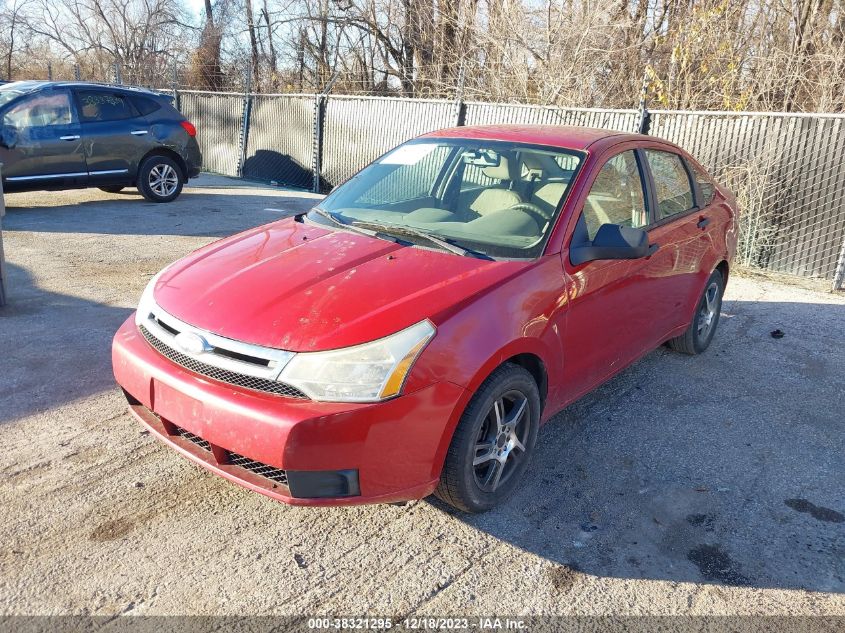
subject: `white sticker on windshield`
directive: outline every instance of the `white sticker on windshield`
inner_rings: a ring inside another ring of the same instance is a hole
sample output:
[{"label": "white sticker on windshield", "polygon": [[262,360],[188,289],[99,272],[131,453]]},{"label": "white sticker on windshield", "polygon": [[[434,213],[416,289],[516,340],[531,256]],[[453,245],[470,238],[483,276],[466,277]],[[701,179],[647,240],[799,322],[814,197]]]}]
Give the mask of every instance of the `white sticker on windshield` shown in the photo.
[{"label": "white sticker on windshield", "polygon": [[401,146],[384,157],[379,164],[402,165],[414,165],[437,148],[437,144],[433,144],[416,143]]}]

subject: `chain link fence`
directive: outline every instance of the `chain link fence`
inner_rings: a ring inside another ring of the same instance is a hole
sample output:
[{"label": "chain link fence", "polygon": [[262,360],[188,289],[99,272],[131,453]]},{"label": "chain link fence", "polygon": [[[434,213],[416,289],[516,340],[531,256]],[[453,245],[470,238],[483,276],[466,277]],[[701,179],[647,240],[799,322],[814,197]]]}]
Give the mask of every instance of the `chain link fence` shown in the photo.
[{"label": "chain link fence", "polygon": [[845,170],[842,158],[845,153],[845,116],[837,115],[713,112],[656,112],[652,113],[651,134],[670,140],[685,148],[709,168],[715,177],[736,193],[741,211],[740,238],[738,260],[745,265],[803,276],[834,280],[834,288],[842,287],[843,245],[845,238]]},{"label": "chain link fence", "polygon": [[[197,124],[207,170],[276,184],[327,191],[394,146],[419,134],[454,125],[508,124],[578,125],[634,132],[643,126],[642,111],[569,108],[457,101],[349,96],[217,94],[178,92],[182,111]],[[845,275],[845,169],[841,158],[845,153],[845,115],[659,111],[646,112],[650,134],[675,142],[697,157],[717,178],[737,194],[741,211],[740,243],[737,258],[740,264],[781,272],[830,280],[841,289]]]},{"label": "chain link fence", "polygon": [[[697,157],[717,179],[735,192],[741,209],[738,263],[768,270],[831,280],[836,290],[845,284],[845,115],[732,112],[647,111],[641,103],[641,109],[566,108],[551,106],[462,101],[460,86],[453,100],[328,95],[330,87],[322,94],[254,94],[247,79],[241,92],[216,93],[178,89],[178,73],[159,75],[157,89],[172,93],[180,110],[197,126],[206,171],[289,186],[327,191],[388,150],[413,136],[445,127],[464,125],[518,124],[575,125],[635,132],[643,130],[676,143]],[[114,82],[127,81],[116,64]]]}]

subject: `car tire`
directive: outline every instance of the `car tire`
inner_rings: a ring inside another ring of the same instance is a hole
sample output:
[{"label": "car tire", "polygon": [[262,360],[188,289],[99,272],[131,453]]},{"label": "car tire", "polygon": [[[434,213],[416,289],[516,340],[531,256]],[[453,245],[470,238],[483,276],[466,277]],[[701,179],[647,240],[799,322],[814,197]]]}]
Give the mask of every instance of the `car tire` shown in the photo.
[{"label": "car tire", "polygon": [[170,202],[179,196],[182,190],[185,178],[181,169],[174,160],[166,156],[156,155],[146,158],[140,165],[137,178],[137,186],[144,198],[151,202],[162,203]]},{"label": "car tire", "polygon": [[126,187],[123,186],[102,186],[98,189],[105,192],[114,194],[119,193]]},{"label": "car tire", "polygon": [[724,280],[720,270],[714,270],[708,279],[701,296],[696,306],[695,314],[692,321],[687,329],[683,334],[668,341],[668,346],[675,351],[691,355],[700,354],[707,349],[715,333],[719,320],[724,289]]},{"label": "car tire", "polygon": [[537,439],[541,409],[539,389],[532,375],[521,366],[508,363],[496,369],[484,382],[469,402],[457,426],[446,456],[436,496],[457,509],[472,513],[484,512],[499,504],[513,492],[525,473]]}]

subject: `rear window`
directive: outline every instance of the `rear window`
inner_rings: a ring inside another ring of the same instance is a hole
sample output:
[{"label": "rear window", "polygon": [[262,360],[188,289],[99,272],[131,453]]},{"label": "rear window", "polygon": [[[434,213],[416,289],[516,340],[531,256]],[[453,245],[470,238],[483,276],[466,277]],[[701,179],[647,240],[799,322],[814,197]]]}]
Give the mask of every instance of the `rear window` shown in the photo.
[{"label": "rear window", "polygon": [[132,96],[131,99],[135,107],[142,116],[148,115],[158,110],[162,107],[161,104],[150,98],[137,96]]}]

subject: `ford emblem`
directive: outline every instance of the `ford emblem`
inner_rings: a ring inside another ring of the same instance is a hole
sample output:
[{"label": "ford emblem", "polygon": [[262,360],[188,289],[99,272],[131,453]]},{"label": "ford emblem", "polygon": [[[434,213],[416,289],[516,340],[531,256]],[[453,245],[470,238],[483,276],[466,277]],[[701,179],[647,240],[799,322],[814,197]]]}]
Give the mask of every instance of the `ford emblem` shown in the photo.
[{"label": "ford emblem", "polygon": [[194,355],[199,355],[211,349],[208,343],[202,336],[192,332],[182,332],[175,336],[175,342],[179,349],[186,353]]}]

